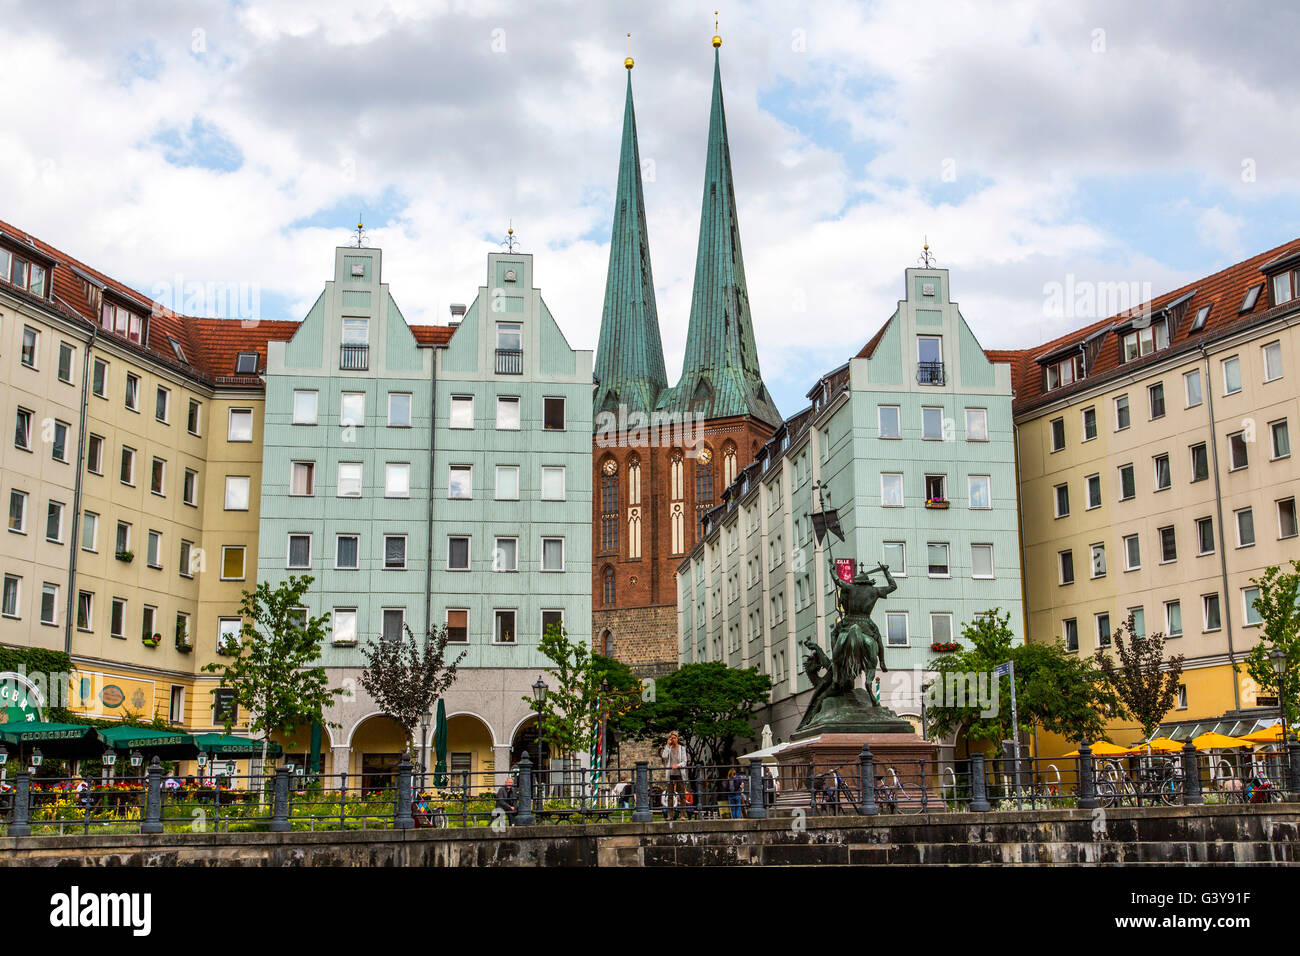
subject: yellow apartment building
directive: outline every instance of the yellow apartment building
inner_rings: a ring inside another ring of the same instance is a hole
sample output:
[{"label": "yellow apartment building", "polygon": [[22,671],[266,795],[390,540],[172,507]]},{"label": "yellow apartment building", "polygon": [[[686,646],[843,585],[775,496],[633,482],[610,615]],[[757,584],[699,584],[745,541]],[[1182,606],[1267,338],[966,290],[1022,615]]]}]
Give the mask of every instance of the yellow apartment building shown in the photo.
[{"label": "yellow apartment building", "polygon": [[[1300,554],[1296,510],[1300,468],[1291,453],[1291,432],[1300,418],[1300,298],[1300,240],[1294,241],[1021,355],[1015,399],[1026,614],[1031,641],[1060,641],[1079,655],[1110,647],[1113,630],[1132,614],[1138,631],[1166,633],[1167,653],[1185,656],[1178,706],[1166,722],[1229,720],[1276,716],[1276,701],[1263,696],[1244,672],[1233,669],[1260,636],[1251,578]],[[1136,725],[1116,722],[1110,728],[1113,741],[1126,745],[1142,737]],[[1076,742],[1039,736],[1040,753],[1048,757],[1074,748]]]}]

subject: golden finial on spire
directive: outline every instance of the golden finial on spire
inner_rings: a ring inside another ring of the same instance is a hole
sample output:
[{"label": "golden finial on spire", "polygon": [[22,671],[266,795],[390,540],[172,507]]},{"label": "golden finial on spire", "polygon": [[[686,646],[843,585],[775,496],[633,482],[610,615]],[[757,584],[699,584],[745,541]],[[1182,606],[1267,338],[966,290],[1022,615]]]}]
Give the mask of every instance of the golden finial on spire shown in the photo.
[{"label": "golden finial on spire", "polygon": [[925,268],[935,268],[935,259],[928,244],[928,236],[923,239],[923,250],[922,254],[918,259],[918,264]]},{"label": "golden finial on spire", "polygon": [[634,61],[630,53],[630,33],[627,34],[628,42],[628,54],[625,60],[625,68],[629,70],[633,69],[634,65]]},{"label": "golden finial on spire", "polygon": [[718,12],[720,11],[715,10],[715,34],[712,39],[712,45],[715,49],[720,47],[722,42],[718,30]]}]

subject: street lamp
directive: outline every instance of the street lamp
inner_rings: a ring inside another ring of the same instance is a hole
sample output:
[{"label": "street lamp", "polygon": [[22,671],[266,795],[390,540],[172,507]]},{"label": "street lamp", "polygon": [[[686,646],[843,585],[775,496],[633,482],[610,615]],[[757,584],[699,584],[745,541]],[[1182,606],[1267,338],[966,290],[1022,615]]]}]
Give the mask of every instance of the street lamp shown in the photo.
[{"label": "street lamp", "polygon": [[38,768],[42,765],[43,759],[42,751],[38,747],[33,749],[31,759],[31,764],[33,768]]},{"label": "street lamp", "polygon": [[429,732],[432,716],[430,710],[426,709],[421,719],[421,761],[419,790],[423,792],[427,785],[425,778],[428,764],[429,748]]},{"label": "street lamp", "polygon": [[[540,675],[532,687],[534,694],[534,702],[537,707],[537,742],[538,748],[536,781],[540,783],[540,775],[542,759],[542,717],[544,704],[548,690],[548,687]],[[538,789],[535,782],[534,791]]]},{"label": "street lamp", "polygon": [[196,757],[196,761],[199,774],[199,781],[200,785],[204,782],[205,770],[209,757],[205,751],[199,751]]},{"label": "street lamp", "polygon": [[1277,678],[1279,708],[1282,725],[1282,749],[1285,754],[1288,736],[1288,729],[1286,709],[1286,675],[1287,653],[1280,647],[1275,647],[1269,656]]},{"label": "street lamp", "polygon": [[130,758],[130,764],[133,769],[137,769],[140,768],[143,762],[143,754],[137,750],[131,753]]}]

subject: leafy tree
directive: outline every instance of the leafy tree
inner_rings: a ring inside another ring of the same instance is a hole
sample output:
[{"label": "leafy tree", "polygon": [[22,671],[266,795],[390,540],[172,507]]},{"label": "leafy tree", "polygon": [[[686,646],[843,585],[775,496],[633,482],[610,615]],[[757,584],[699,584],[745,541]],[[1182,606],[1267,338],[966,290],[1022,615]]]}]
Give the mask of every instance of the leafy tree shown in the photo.
[{"label": "leafy tree", "polygon": [[[549,743],[553,754],[567,758],[590,749],[597,729],[595,720],[596,702],[603,673],[597,671],[594,655],[586,643],[570,641],[562,624],[551,624],[545,630],[538,649],[553,665],[544,671],[549,677],[547,695],[541,709],[541,736]],[[523,700],[535,709],[536,704],[531,696],[524,696]]]},{"label": "leafy tree", "polygon": [[654,700],[645,702],[635,711],[640,725],[636,735],[652,739],[660,746],[675,729],[692,763],[724,766],[735,761],[735,740],[753,735],[754,709],[769,703],[771,679],[754,668],[736,669],[717,661],[687,664],[656,681]]},{"label": "leafy tree", "polygon": [[408,625],[404,627],[404,639],[393,641],[372,639],[363,650],[366,664],[360,676],[360,684],[383,711],[401,726],[405,735],[408,754],[415,756],[414,732],[423,717],[455,681],[458,666],[465,656],[463,651],[450,665],[445,661],[449,634],[445,625],[440,629],[430,629],[419,642]]},{"label": "leafy tree", "polygon": [[606,729],[609,741],[637,738],[645,721],[639,714],[642,694],[642,682],[625,663],[599,654],[593,654],[594,677],[598,687],[608,681],[610,703]]},{"label": "leafy tree", "polygon": [[[964,625],[961,636],[970,648],[935,660],[933,701],[927,701],[927,722],[932,732],[940,736],[955,734],[966,739],[968,746],[997,743],[1012,738],[1016,729],[1023,732],[1038,726],[1071,739],[1095,739],[1103,735],[1103,711],[1115,703],[1102,684],[1101,675],[1092,661],[1067,652],[1060,644],[1024,644],[1013,646],[1014,634],[1009,625],[1011,615],[994,608]],[[993,669],[1009,660],[1015,664],[1018,728],[1011,726],[1010,680],[993,676]],[[979,699],[982,690],[986,707]],[[984,681],[995,682],[992,688]]]},{"label": "leafy tree", "polygon": [[[233,689],[236,702],[248,710],[250,734],[262,737],[264,762],[271,734],[277,731],[292,734],[297,727],[324,722],[324,710],[345,691],[341,688],[328,689],[326,671],[319,663],[329,615],[310,618],[303,610],[303,597],[314,579],[309,576],[292,576],[273,590],[267,582],[260,582],[254,591],[243,591],[241,605],[242,627],[237,646],[225,650],[234,660],[227,664],[211,663],[202,668],[208,672],[221,672],[220,687]],[[232,728],[231,711],[221,715],[226,732]]]},{"label": "leafy tree", "polygon": [[1115,630],[1112,637],[1117,660],[1099,648],[1094,657],[1108,685],[1119,702],[1118,716],[1133,718],[1142,727],[1145,739],[1149,739],[1166,715],[1175,705],[1184,658],[1181,654],[1165,658],[1165,636],[1163,632],[1154,632],[1144,636],[1134,633],[1134,620],[1131,616]]},{"label": "leafy tree", "polygon": [[[1300,561],[1292,559],[1290,571],[1284,571],[1278,566],[1269,566],[1261,578],[1251,579],[1261,592],[1253,604],[1262,619],[1262,638],[1245,657],[1245,666],[1250,677],[1261,687],[1274,691],[1285,710],[1288,727],[1294,732],[1300,720],[1300,602]],[[1279,681],[1270,656],[1276,648],[1282,649],[1286,655],[1284,678]]]}]

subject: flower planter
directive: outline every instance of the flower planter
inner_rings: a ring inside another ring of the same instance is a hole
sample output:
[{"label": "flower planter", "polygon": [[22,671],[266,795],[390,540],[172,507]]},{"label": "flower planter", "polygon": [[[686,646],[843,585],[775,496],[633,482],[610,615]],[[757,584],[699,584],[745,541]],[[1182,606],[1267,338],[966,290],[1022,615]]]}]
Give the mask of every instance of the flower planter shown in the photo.
[{"label": "flower planter", "polygon": [[151,636],[147,635],[142,635],[142,641],[145,646],[153,648],[158,646],[161,641],[161,634],[156,633]]},{"label": "flower planter", "polygon": [[925,503],[925,508],[933,510],[945,510],[949,508],[949,501],[945,499],[928,499]]},{"label": "flower planter", "polygon": [[931,652],[940,653],[951,653],[959,650],[959,645],[954,642],[945,643],[935,642],[930,645]]},{"label": "flower planter", "polygon": [[116,559],[125,563],[132,563],[134,556],[133,552],[127,551],[120,551],[115,554]]}]

